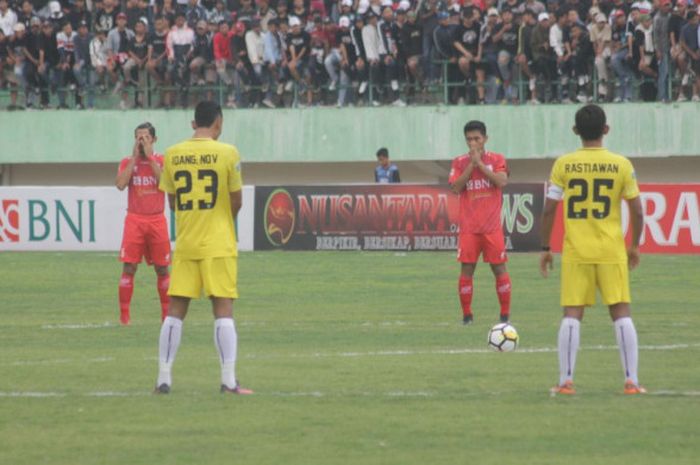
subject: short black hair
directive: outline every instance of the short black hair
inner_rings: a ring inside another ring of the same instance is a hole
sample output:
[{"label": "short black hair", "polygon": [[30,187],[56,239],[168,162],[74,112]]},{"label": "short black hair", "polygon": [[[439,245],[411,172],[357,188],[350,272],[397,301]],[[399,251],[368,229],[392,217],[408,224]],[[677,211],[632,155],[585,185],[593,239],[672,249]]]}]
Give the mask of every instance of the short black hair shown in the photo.
[{"label": "short black hair", "polygon": [[151,137],[155,138],[156,136],[156,130],[154,126],[149,122],[145,122],[140,124],[134,130],[135,136],[138,130],[146,129],[148,130]]},{"label": "short black hair", "polygon": [[378,157],[383,156],[388,158],[389,156],[389,152],[387,148],[383,147],[376,152],[376,156]]},{"label": "short black hair", "polygon": [[575,126],[581,139],[585,141],[592,141],[600,139],[603,136],[604,128],[606,124],[606,116],[604,111],[600,106],[593,104],[589,104],[577,110],[575,117]]},{"label": "short black hair", "polygon": [[222,116],[222,110],[220,105],[213,101],[200,101],[195,108],[195,122],[198,128],[207,128],[211,127],[219,116]]},{"label": "short black hair", "polygon": [[475,120],[472,120],[467,123],[464,127],[464,131],[462,131],[466,134],[467,132],[474,131],[479,131],[485,137],[487,133],[486,126],[482,121]]}]

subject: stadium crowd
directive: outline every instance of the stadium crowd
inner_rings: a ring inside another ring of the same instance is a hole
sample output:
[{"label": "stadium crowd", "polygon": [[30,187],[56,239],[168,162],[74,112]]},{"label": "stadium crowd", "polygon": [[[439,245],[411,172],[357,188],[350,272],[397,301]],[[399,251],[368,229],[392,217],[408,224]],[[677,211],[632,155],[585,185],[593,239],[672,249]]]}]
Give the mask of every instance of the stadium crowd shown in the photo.
[{"label": "stadium crowd", "polygon": [[331,102],[340,106],[358,104],[402,106],[419,101],[432,89],[443,90],[445,104],[598,101],[700,101],[700,62],[698,6],[685,0],[641,0],[507,0],[120,0],[0,0],[0,92],[10,93],[10,109],[20,109],[19,93],[24,93],[27,108],[49,108],[54,95],[60,108],[68,108],[69,94],[77,108],[94,107],[96,96],[111,95],[121,108],[147,106],[186,106],[197,98],[217,98],[229,107],[300,106]]}]

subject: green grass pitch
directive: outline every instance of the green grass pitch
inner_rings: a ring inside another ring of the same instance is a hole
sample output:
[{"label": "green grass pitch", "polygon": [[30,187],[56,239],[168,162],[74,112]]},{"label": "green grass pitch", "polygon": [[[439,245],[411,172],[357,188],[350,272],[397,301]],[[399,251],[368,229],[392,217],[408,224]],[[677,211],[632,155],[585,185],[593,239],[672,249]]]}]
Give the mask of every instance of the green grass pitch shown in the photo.
[{"label": "green grass pitch", "polygon": [[487,266],[480,264],[475,280],[475,325],[463,328],[456,293],[458,266],[451,253],[244,253],[239,261],[241,299],[235,304],[239,347],[238,377],[257,394],[247,397],[219,395],[219,370],[208,301],[196,301],[186,321],[170,396],[151,395],[157,372],[159,309],[153,271],[142,265],[137,275],[130,328],[118,326],[117,291],[120,265],[112,253],[4,253],[0,254],[0,465],[71,464],[250,464],[321,465],[344,464],[636,464],[697,464],[700,456],[700,342],[697,329],[700,324],[700,263],[697,256],[643,256],[641,267],[632,273],[633,308],[640,341],[640,380],[651,392],[642,398],[621,395],[623,379],[614,334],[606,311],[601,305],[589,310],[584,321],[576,380],[579,394],[572,398],[550,397],[548,390],[557,380],[558,272],[546,280],[539,277],[536,254],[514,254],[508,266],[514,285],[512,319],[522,338],[518,351],[506,354],[487,351],[486,332],[498,319],[493,278]]}]

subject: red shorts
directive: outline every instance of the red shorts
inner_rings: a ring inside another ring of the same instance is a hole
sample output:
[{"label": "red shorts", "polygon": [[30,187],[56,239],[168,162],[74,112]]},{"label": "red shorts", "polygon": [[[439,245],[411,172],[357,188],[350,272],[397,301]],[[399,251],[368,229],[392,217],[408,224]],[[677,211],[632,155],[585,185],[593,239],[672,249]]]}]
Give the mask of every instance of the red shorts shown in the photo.
[{"label": "red shorts", "polygon": [[120,261],[126,263],[140,263],[144,257],[149,265],[166,266],[170,264],[170,258],[171,250],[166,219],[164,215],[139,215],[128,213],[125,220],[123,238],[120,253]]},{"label": "red shorts", "polygon": [[458,254],[458,261],[462,263],[476,263],[481,253],[483,252],[483,261],[492,264],[501,264],[507,262],[507,258],[503,231],[500,229],[491,233],[482,234],[470,233],[460,233],[459,237]]}]

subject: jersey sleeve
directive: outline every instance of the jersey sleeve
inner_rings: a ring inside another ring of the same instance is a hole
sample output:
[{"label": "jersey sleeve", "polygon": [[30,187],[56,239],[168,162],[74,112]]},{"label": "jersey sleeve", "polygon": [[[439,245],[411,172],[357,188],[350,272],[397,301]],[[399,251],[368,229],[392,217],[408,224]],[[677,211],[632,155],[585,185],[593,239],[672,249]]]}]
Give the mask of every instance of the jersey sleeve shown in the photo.
[{"label": "jersey sleeve", "polygon": [[160,190],[169,194],[175,194],[175,188],[173,182],[170,163],[169,164],[170,157],[168,156],[168,152],[167,150],[163,162],[163,169],[160,177],[159,186]]},{"label": "jersey sleeve", "polygon": [[563,177],[562,168],[561,170],[562,163],[559,161],[562,159],[557,159],[553,165],[549,181],[549,183],[563,189],[565,185],[565,181]]},{"label": "jersey sleeve", "polygon": [[460,177],[464,170],[462,166],[460,166],[459,159],[457,158],[453,160],[451,168],[449,175],[448,182],[450,184],[452,184]]},{"label": "jersey sleeve", "polygon": [[505,157],[502,155],[498,155],[496,163],[494,167],[493,166],[493,171],[494,173],[503,172],[508,173],[508,169]]},{"label": "jersey sleeve", "polygon": [[635,198],[639,196],[640,194],[635,172],[632,164],[628,161],[625,166],[623,182],[622,197],[627,200]]},{"label": "jersey sleeve", "polygon": [[119,165],[118,172],[118,173],[122,173],[125,169],[129,161],[129,158],[127,157],[123,159],[122,159]]},{"label": "jersey sleeve", "polygon": [[231,160],[229,164],[229,171],[228,188],[229,192],[234,192],[238,191],[242,189],[242,182],[241,169],[240,156],[236,148],[232,148],[231,154],[232,152]]}]

